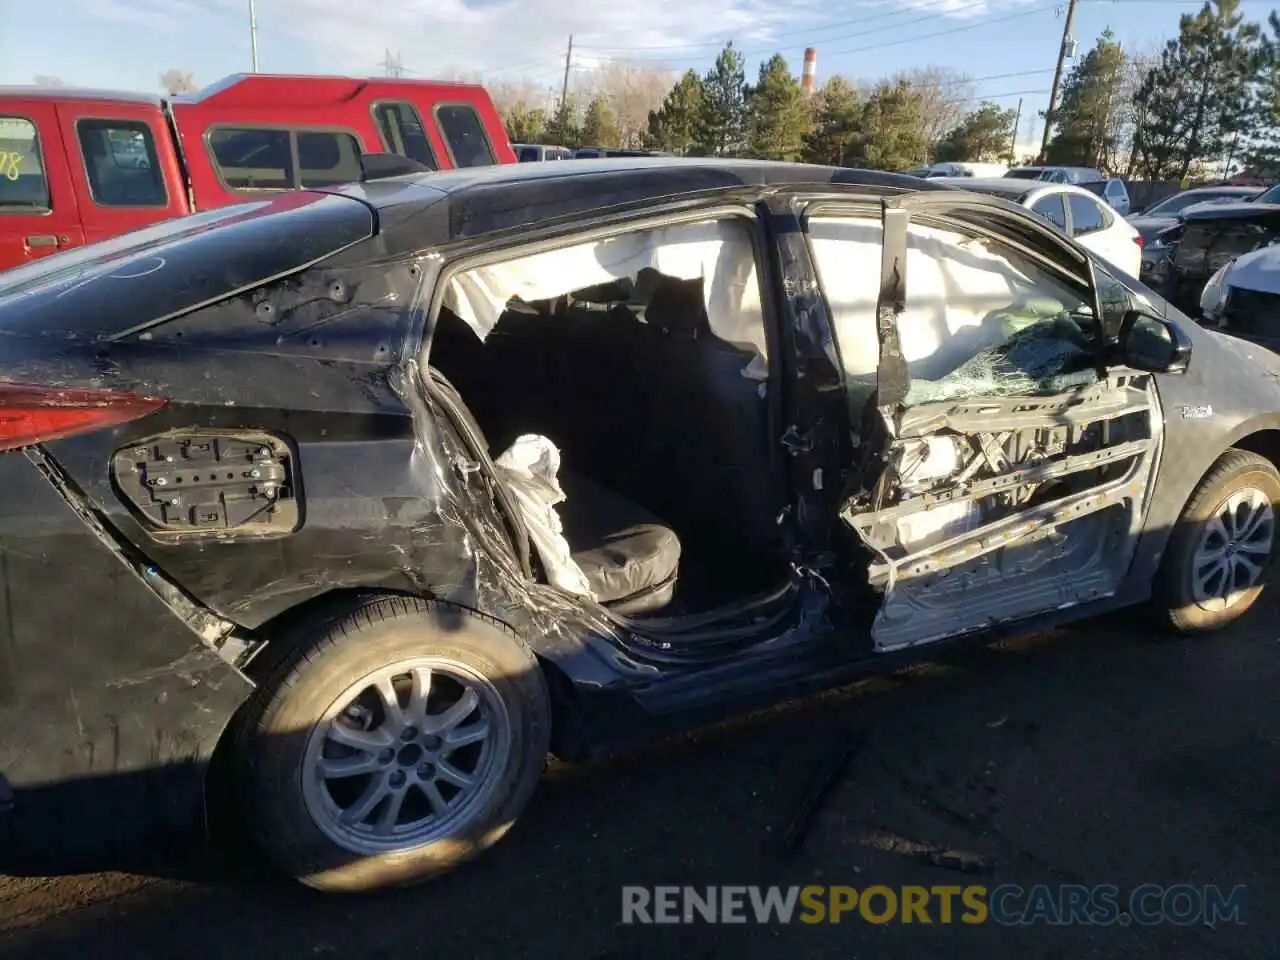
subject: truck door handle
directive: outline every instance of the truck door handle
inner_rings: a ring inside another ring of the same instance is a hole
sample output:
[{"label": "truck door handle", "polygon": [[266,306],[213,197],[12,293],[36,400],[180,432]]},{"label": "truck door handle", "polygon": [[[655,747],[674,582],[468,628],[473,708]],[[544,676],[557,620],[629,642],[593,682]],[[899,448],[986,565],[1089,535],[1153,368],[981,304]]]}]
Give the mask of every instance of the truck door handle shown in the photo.
[{"label": "truck door handle", "polygon": [[30,235],[25,238],[25,242],[28,248],[45,247],[56,247],[60,245],[59,237],[55,235]]}]

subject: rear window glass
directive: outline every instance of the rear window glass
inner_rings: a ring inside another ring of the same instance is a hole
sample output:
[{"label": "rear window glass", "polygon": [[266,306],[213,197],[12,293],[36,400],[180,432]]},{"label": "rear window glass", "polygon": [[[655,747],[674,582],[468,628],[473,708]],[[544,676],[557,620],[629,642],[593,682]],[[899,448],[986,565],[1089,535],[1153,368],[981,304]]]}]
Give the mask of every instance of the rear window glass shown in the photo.
[{"label": "rear window glass", "polygon": [[116,119],[81,119],[76,124],[77,136],[93,202],[101,206],[145,207],[150,206],[166,206],[168,199],[151,129],[145,122]]},{"label": "rear window glass", "polygon": [[1073,235],[1077,236],[1101,230],[1107,226],[1107,220],[1103,211],[1099,204],[1088,197],[1075,194],[1069,196]]},{"label": "rear window glass", "polygon": [[50,195],[42,159],[38,133],[33,123],[24,117],[0,117],[0,210],[50,210]]},{"label": "rear window glass", "polygon": [[[222,127],[209,133],[209,146],[214,162],[228,188],[239,190],[285,190],[300,187],[323,187],[358,181],[362,173],[359,142],[353,135],[344,132]],[[297,166],[294,158],[296,140]]]},{"label": "rear window glass", "polygon": [[1063,195],[1059,193],[1045,195],[1033,205],[1032,210],[1059,228],[1065,231],[1067,227],[1066,215]]},{"label": "rear window glass", "polygon": [[375,108],[375,115],[385,147],[388,151],[401,155],[435,169],[439,166],[429,139],[418,112],[410,103],[382,103]]},{"label": "rear window glass", "polygon": [[519,162],[536,162],[539,158],[539,152],[537,147],[523,147],[519,149],[518,158]]},{"label": "rear window glass", "polygon": [[456,166],[460,168],[495,164],[495,158],[478,114],[471,106],[463,104],[441,105],[436,110],[436,117]]}]

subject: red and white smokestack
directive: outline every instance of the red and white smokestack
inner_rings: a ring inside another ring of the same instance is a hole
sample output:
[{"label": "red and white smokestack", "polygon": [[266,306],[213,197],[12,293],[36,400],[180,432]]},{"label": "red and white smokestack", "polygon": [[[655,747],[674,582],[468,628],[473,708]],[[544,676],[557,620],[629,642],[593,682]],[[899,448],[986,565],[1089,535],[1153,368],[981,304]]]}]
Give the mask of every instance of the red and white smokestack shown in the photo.
[{"label": "red and white smokestack", "polygon": [[807,95],[813,93],[815,85],[817,57],[816,49],[811,47],[805,49],[801,82],[802,91]]}]

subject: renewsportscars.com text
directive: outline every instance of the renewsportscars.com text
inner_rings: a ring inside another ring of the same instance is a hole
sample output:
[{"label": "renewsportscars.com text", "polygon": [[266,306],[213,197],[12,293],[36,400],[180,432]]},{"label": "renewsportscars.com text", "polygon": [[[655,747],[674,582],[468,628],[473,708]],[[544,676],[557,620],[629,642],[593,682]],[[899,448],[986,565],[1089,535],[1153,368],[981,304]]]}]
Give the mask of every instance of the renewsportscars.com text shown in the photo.
[{"label": "renewsportscars.com text", "polygon": [[622,923],[627,924],[680,924],[703,923],[744,924],[815,924],[848,922],[921,924],[1076,925],[1109,926],[1172,924],[1178,925],[1242,923],[1246,889],[1241,885],[1228,890],[1213,886],[1143,884],[1124,893],[1115,885],[1038,885],[1029,888],[1010,884],[989,888],[978,885],[888,887],[880,884],[864,887],[815,885],[784,887],[734,886],[706,887],[656,886],[622,887]]}]

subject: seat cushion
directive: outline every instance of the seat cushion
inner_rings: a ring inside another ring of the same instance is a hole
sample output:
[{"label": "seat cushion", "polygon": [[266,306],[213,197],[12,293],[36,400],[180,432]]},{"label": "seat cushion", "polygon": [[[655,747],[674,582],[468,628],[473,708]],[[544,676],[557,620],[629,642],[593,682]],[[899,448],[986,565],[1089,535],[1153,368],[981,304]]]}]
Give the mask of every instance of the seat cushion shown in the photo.
[{"label": "seat cushion", "polygon": [[638,504],[580,475],[562,469],[559,479],[568,499],[557,506],[565,537],[573,552],[572,557],[585,574],[598,601],[618,612],[632,614],[657,609],[667,604],[673,595],[682,548],[676,534]]}]

